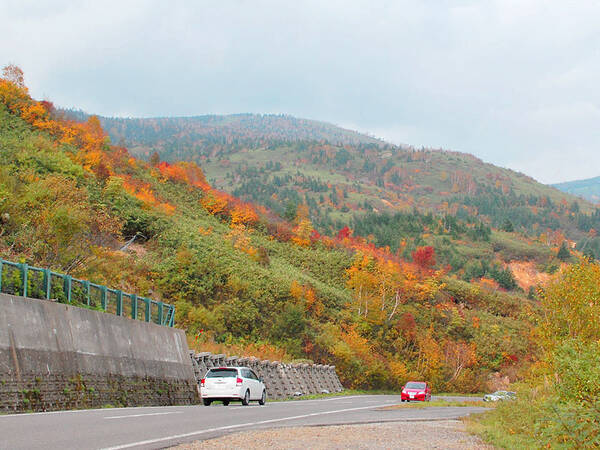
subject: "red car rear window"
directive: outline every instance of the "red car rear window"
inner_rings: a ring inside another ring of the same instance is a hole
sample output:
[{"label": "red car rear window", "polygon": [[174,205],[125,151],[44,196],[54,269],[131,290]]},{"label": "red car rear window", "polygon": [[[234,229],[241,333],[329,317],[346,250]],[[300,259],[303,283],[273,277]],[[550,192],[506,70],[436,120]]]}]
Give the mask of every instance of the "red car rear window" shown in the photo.
[{"label": "red car rear window", "polygon": [[425,389],[426,387],[426,383],[422,382],[408,382],[405,387],[407,389]]}]

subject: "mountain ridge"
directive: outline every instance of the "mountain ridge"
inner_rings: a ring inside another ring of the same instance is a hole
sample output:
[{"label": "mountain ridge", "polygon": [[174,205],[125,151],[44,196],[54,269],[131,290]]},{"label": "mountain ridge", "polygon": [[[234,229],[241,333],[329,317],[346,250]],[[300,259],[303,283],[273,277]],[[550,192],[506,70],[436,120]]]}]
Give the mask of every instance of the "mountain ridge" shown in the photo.
[{"label": "mountain ridge", "polygon": [[[566,238],[596,257],[600,257],[600,238],[586,236],[591,229],[600,229],[600,211],[587,201],[538,182],[528,175],[488,163],[473,155],[449,150],[423,149],[396,146],[380,141],[356,144],[302,139],[304,135],[288,130],[284,139],[260,121],[246,127],[205,127],[200,119],[120,119],[100,118],[113,141],[120,140],[135,156],[148,160],[173,162],[180,161],[194,161],[201,167],[212,185],[246,201],[263,205],[281,215],[293,218],[298,205],[306,205],[310,219],[319,232],[331,234],[346,226],[365,230],[361,218],[370,213],[398,214],[416,210],[443,216],[450,215],[469,222],[474,216],[485,225],[497,229],[514,229],[530,240],[560,246]],[[415,243],[406,246],[404,255],[409,257],[421,241],[414,235]],[[284,116],[288,127],[300,126],[305,122],[294,122],[292,116]],[[250,121],[256,121],[258,116],[238,115]],[[228,121],[227,117],[211,118],[220,122]],[[382,237],[376,243],[390,242]]]},{"label": "mountain ridge", "polygon": [[600,176],[590,178],[558,183],[552,184],[552,186],[562,191],[585,199],[595,203],[600,203]]},{"label": "mountain ridge", "polygon": [[[215,131],[219,130],[224,134],[229,133],[229,138],[241,140],[247,144],[254,139],[265,139],[278,140],[282,142],[291,142],[307,140],[318,141],[326,141],[339,144],[366,144],[389,145],[382,140],[364,133],[342,127],[328,122],[297,117],[287,114],[255,113],[237,113],[233,114],[208,114],[189,116],[163,116],[145,118],[97,116],[115,143],[124,138],[127,145],[128,139],[132,133],[130,129],[144,127],[147,123],[151,129],[153,124],[160,123],[168,129],[160,133],[152,133],[152,129],[143,130],[151,135],[149,139],[137,134],[137,139],[141,138],[141,143],[146,145],[151,142],[155,143],[158,137],[166,137],[172,134],[176,134],[180,137],[186,133],[196,133],[195,138],[208,137]],[[66,109],[60,109],[67,116],[83,122],[91,115],[79,110]]]}]

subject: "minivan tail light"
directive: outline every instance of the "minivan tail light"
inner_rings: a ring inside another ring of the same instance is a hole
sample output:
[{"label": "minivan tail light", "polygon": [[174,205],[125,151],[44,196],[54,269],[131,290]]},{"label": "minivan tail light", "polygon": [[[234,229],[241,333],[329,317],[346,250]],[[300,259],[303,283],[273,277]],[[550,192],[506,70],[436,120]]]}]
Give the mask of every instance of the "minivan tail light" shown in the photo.
[{"label": "minivan tail light", "polygon": [[243,381],[242,379],[238,377],[236,380],[236,384],[237,386],[241,386]]},{"label": "minivan tail light", "polygon": [[200,380],[201,387],[204,387],[205,385],[205,380],[204,378]]}]

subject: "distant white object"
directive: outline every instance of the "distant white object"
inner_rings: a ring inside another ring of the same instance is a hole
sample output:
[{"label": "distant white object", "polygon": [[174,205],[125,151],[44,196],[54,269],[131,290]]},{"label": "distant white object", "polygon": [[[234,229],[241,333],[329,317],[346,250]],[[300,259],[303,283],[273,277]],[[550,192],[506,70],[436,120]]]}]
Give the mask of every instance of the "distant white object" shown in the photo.
[{"label": "distant white object", "polygon": [[222,401],[225,406],[229,405],[230,401],[240,401],[244,406],[248,405],[250,401],[257,401],[261,405],[266,404],[266,388],[262,380],[252,369],[245,367],[221,367],[209,369],[200,383],[200,391],[204,406],[209,406],[214,401]]},{"label": "distant white object", "polygon": [[296,391],[298,392],[294,392],[294,396],[301,396],[304,394],[301,392]]},{"label": "distant white object", "polygon": [[516,393],[511,391],[496,391],[495,393],[489,394],[484,395],[483,400],[484,401],[489,402],[493,402],[509,400],[515,400],[516,398]]},{"label": "distant white object", "polygon": [[329,390],[325,389],[324,389],[319,393],[324,394],[328,394],[330,393]]}]

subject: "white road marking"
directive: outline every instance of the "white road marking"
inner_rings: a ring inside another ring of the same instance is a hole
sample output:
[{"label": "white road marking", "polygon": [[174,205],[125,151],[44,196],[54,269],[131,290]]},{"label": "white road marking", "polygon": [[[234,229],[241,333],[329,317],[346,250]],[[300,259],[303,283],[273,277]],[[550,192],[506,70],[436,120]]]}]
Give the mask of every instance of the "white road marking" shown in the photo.
[{"label": "white road marking", "polygon": [[[123,407],[111,408],[101,408],[70,410],[37,412],[9,414],[0,414],[0,419],[17,418],[26,418],[31,416],[44,415],[69,414],[78,414],[94,412],[117,411],[126,410],[130,411],[139,410],[174,408],[198,408],[202,406],[195,404],[193,405],[182,405],[160,406]],[[321,399],[312,399],[288,400],[273,402],[269,404],[273,406],[278,405],[290,405],[301,404],[309,402],[321,402],[334,401],[342,399],[357,398],[370,398],[380,396],[376,394],[366,395],[341,396]]]},{"label": "white road marking", "polygon": [[130,415],[114,416],[104,417],[104,419],[117,419],[135,417],[154,416],[161,415],[165,415],[182,413],[184,411],[174,411],[172,412],[160,412],[152,413],[138,414]]},{"label": "white road marking", "polygon": [[132,407],[107,408],[85,409],[74,410],[52,411],[41,412],[23,413],[0,415],[0,419],[5,418],[24,418],[32,416],[41,415],[70,414],[77,414],[95,412],[100,412],[128,410],[128,411],[139,410],[175,408],[196,408],[200,405],[172,405],[170,406],[154,406]]},{"label": "white road marking", "polygon": [[[343,400],[350,399],[358,398],[362,398],[373,397],[370,395],[356,395],[352,396],[340,396],[328,398],[318,399],[306,399],[292,400],[277,402],[273,402],[273,404],[282,404],[284,403],[289,405],[296,404],[303,404],[309,402],[323,402]],[[375,399],[376,402],[380,400]]]},{"label": "white road marking", "polygon": [[[367,406],[365,407],[361,407],[306,414],[281,418],[267,420],[212,428],[181,434],[154,439],[142,441],[105,448],[104,450],[119,450],[139,446],[153,444],[161,442],[189,437],[213,432],[260,425],[304,418],[346,412],[355,411],[374,408],[374,406]],[[376,407],[384,407],[394,405],[395,403],[378,404]]]}]

